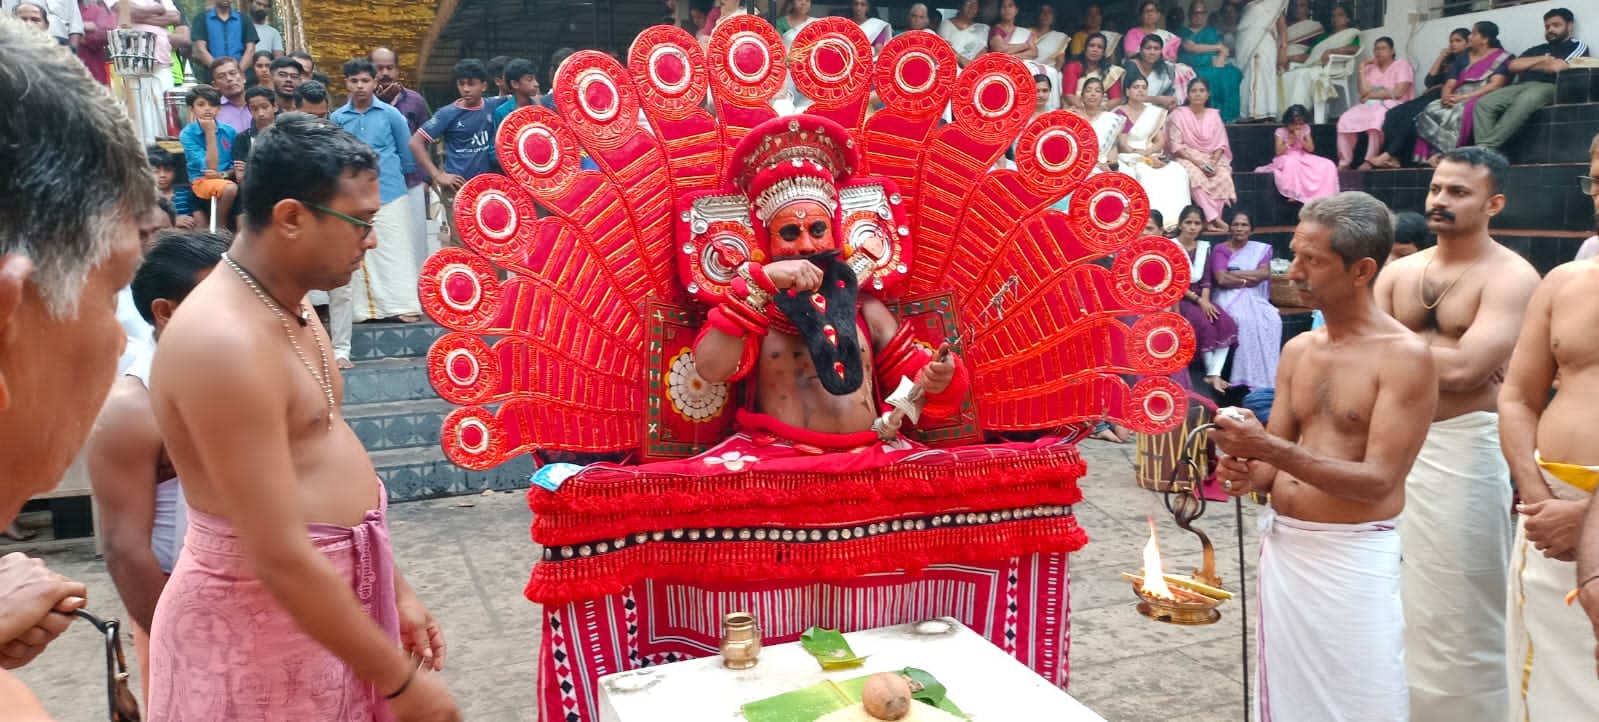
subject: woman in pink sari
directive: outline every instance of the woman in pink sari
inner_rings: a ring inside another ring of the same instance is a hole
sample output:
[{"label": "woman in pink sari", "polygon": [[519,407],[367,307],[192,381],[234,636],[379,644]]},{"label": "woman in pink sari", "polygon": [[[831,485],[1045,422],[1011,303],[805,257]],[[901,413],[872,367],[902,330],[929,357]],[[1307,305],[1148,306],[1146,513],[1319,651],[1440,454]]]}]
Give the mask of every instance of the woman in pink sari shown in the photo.
[{"label": "woman in pink sari", "polygon": [[1293,105],[1283,114],[1283,126],[1275,131],[1276,156],[1271,164],[1257,168],[1255,172],[1269,172],[1273,174],[1275,184],[1280,194],[1291,200],[1302,204],[1318,198],[1335,194],[1340,190],[1334,161],[1314,154],[1315,146],[1310,134],[1309,111],[1302,105]]},{"label": "woman in pink sari", "polygon": [[1176,61],[1182,44],[1180,37],[1163,27],[1164,16],[1156,0],[1146,0],[1140,6],[1140,26],[1131,28],[1124,37],[1123,42],[1124,57],[1131,58],[1138,56],[1144,38],[1153,35],[1159,37],[1163,44],[1162,55],[1168,61]]},{"label": "woman in pink sari", "polygon": [[1173,111],[1168,119],[1167,132],[1168,151],[1187,172],[1190,181],[1192,202],[1202,209],[1208,232],[1224,233],[1228,228],[1222,217],[1223,207],[1237,200],[1231,169],[1232,152],[1219,111],[1207,106],[1211,95],[1208,81],[1202,78],[1196,78],[1187,85],[1187,104]]},{"label": "woman in pink sari", "polygon": [[1372,160],[1381,154],[1383,142],[1382,127],[1389,109],[1411,99],[1414,94],[1414,70],[1408,60],[1396,58],[1392,38],[1380,37],[1373,46],[1374,57],[1362,63],[1360,75],[1360,104],[1345,111],[1337,121],[1339,169],[1350,169],[1358,135],[1364,133],[1367,137],[1366,159],[1359,169],[1368,170],[1373,168]]}]

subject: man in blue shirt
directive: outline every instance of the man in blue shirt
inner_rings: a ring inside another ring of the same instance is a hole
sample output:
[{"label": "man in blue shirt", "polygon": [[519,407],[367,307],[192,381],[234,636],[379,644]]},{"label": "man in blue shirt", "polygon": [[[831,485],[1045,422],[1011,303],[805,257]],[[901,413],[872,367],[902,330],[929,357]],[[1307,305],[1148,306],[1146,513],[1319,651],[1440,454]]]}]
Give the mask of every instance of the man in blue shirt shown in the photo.
[{"label": "man in blue shirt", "polygon": [[194,69],[196,73],[205,75],[204,82],[209,82],[208,68],[217,58],[228,57],[244,62],[253,57],[258,38],[253,22],[232,10],[232,0],[216,0],[215,6],[197,16],[191,24],[191,57],[196,63]]},{"label": "man in blue shirt", "polygon": [[418,274],[423,259],[417,257],[405,175],[415,169],[414,157],[409,146],[410,132],[405,118],[398,110],[376,98],[376,69],[367,58],[355,58],[342,65],[349,101],[331,113],[330,119],[373,148],[379,157],[379,184],[381,208],[373,219],[373,232],[377,234],[377,246],[368,252],[349,284],[330,293],[330,331],[337,361],[349,363],[352,323],[391,318],[413,323],[422,317],[417,294]]},{"label": "man in blue shirt", "polygon": [[[441,109],[411,137],[410,146],[413,155],[440,192],[446,208],[446,218],[452,218],[454,194],[469,179],[495,168],[495,160],[492,148],[494,124],[492,113],[495,106],[484,101],[484,94],[490,81],[487,69],[480,60],[464,59],[456,64],[453,73],[459,96],[456,102]],[[443,170],[433,163],[429,153],[429,145],[442,140],[445,146]],[[459,230],[452,227],[452,241],[459,246]]]}]

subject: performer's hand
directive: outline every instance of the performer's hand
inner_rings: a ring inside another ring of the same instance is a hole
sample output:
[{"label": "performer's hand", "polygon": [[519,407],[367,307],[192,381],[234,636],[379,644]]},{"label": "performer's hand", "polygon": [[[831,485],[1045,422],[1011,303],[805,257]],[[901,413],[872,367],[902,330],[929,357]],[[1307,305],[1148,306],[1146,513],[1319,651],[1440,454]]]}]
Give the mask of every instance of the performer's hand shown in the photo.
[{"label": "performer's hand", "polygon": [[1241,408],[1232,408],[1236,415],[1229,413],[1217,413],[1214,420],[1215,427],[1207,432],[1209,440],[1216,444],[1218,450],[1225,454],[1246,459],[1259,459],[1269,455],[1272,451],[1270,435],[1250,410]]},{"label": "performer's hand", "polygon": [[460,722],[462,716],[457,704],[438,675],[426,669],[418,669],[402,694],[389,701],[389,707],[398,722]]},{"label": "performer's hand", "polygon": [[447,646],[440,626],[427,607],[408,587],[398,588],[396,601],[399,613],[400,635],[403,648],[414,659],[419,660],[423,670],[443,671]]},{"label": "performer's hand", "polygon": [[953,359],[945,355],[949,350],[949,343],[944,343],[934,354],[934,359],[944,355],[943,361],[935,360],[926,365],[919,373],[918,381],[926,394],[939,394],[946,390],[954,378],[955,368]]},{"label": "performer's hand", "polygon": [[32,559],[18,552],[0,557],[0,665],[9,669],[19,667],[30,661],[70,624],[73,612],[84,605],[87,593],[86,586],[49,570],[41,560]]},{"label": "performer's hand", "polygon": [[776,262],[762,266],[766,275],[778,289],[791,289],[797,291],[815,291],[820,289],[824,276],[821,268],[807,260],[796,259]]},{"label": "performer's hand", "polygon": [[1238,457],[1224,455],[1218,458],[1215,473],[1216,480],[1220,482],[1224,492],[1232,496],[1241,496],[1252,492],[1252,462]]},{"label": "performer's hand", "polygon": [[1517,505],[1517,511],[1526,517],[1526,532],[1528,541],[1547,557],[1563,561],[1574,561],[1576,548],[1587,507],[1587,501],[1571,501],[1552,498],[1545,500]]}]

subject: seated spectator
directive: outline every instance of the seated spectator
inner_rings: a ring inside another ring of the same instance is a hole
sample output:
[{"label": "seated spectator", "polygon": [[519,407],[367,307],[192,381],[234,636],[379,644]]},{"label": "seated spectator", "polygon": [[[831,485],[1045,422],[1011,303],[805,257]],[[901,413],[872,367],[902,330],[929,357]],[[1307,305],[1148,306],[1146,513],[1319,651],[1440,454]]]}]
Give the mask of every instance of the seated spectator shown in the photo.
[{"label": "seated spectator", "polygon": [[1106,41],[1105,57],[1114,61],[1121,37],[1120,33],[1105,29],[1103,25],[1103,14],[1100,4],[1089,4],[1085,10],[1081,28],[1073,34],[1069,51],[1070,56],[1082,57],[1085,53],[1088,39],[1095,34],[1099,34],[1105,37]]},{"label": "seated spectator", "polygon": [[[1014,0],[1000,0],[1000,20],[991,28],[988,41],[990,51],[1008,54],[1022,60],[1032,74],[1046,76],[1052,89],[1060,86],[1060,72],[1057,67],[1040,61],[1038,44],[1039,36],[1030,28],[1017,24],[1018,9]],[[1052,93],[1045,106],[1049,111],[1060,107],[1059,98]]]},{"label": "seated spectator", "polygon": [[1416,158],[1435,165],[1442,154],[1473,143],[1474,108],[1481,97],[1507,84],[1509,77],[1508,65],[1513,56],[1505,50],[1498,40],[1499,31],[1497,25],[1488,21],[1478,21],[1468,37],[1468,52],[1457,59],[1450,78],[1443,88],[1440,99],[1429,104],[1416,118],[1416,130],[1420,140],[1417,145]]},{"label": "seated spectator", "polygon": [[1156,0],[1146,0],[1139,5],[1140,25],[1129,30],[1123,38],[1122,47],[1125,57],[1130,59],[1139,55],[1146,38],[1155,37],[1161,42],[1161,54],[1167,61],[1176,61],[1181,47],[1181,39],[1175,34],[1163,27],[1163,15]]},{"label": "seated spectator", "polygon": [[1315,108],[1331,95],[1331,80],[1327,67],[1332,57],[1342,55],[1357,55],[1360,51],[1360,30],[1353,25],[1352,12],[1346,5],[1335,6],[1332,13],[1333,32],[1320,40],[1306,52],[1306,60],[1292,65],[1281,77],[1283,103],[1287,105],[1302,105]]},{"label": "seated spectator", "polygon": [[180,159],[158,145],[152,144],[147,147],[147,158],[154,175],[159,198],[168,202],[174,210],[172,225],[179,228],[192,229],[197,225],[192,215],[190,195],[187,189],[177,186],[176,182],[182,163]]},{"label": "seated spectator", "polygon": [[1211,296],[1213,304],[1235,321],[1238,333],[1229,385],[1243,385],[1253,389],[1274,387],[1282,340],[1282,319],[1276,307],[1269,300],[1270,265],[1273,255],[1272,246],[1251,239],[1253,228],[1250,216],[1242,211],[1236,211],[1230,223],[1230,235],[1226,243],[1210,249],[1210,268],[1213,286]]},{"label": "seated spectator", "polygon": [[1284,33],[1283,57],[1279,58],[1279,68],[1285,71],[1291,64],[1308,62],[1310,48],[1324,35],[1325,30],[1320,22],[1312,18],[1309,0],[1292,0],[1287,13],[1287,24]]},{"label": "seated spectator", "polygon": [[1589,55],[1586,44],[1572,37],[1574,23],[1572,11],[1564,8],[1554,8],[1543,15],[1546,43],[1529,49],[1508,64],[1508,71],[1517,75],[1514,83],[1484,95],[1473,110],[1475,145],[1499,151],[1515,135],[1535,111],[1554,102],[1556,74],[1568,68],[1571,60]]},{"label": "seated spectator", "polygon": [[1230,349],[1238,341],[1238,330],[1233,318],[1212,303],[1212,271],[1210,265],[1211,243],[1200,238],[1206,226],[1204,211],[1192,205],[1183,210],[1178,223],[1177,243],[1183,248],[1189,259],[1191,276],[1188,287],[1179,303],[1179,312],[1190,324],[1195,331],[1196,355],[1202,359],[1206,383],[1219,393],[1225,392],[1229,385],[1221,377]]},{"label": "seated spectator", "polygon": [[1231,52],[1217,29],[1207,24],[1209,14],[1205,0],[1193,0],[1189,13],[1188,23],[1177,32],[1181,40],[1180,62],[1192,68],[1198,77],[1205,79],[1210,91],[1210,106],[1218,112],[1223,122],[1232,122],[1238,118],[1240,111],[1239,91],[1242,83],[1242,71],[1230,62]]},{"label": "seated spectator", "polygon": [[919,2],[911,5],[907,12],[907,31],[932,31],[929,9],[926,4]]},{"label": "seated spectator", "polygon": [[1193,71],[1185,66],[1180,66],[1162,58],[1162,40],[1152,36],[1145,38],[1138,53],[1124,65],[1124,95],[1134,80],[1146,80],[1147,101],[1169,111],[1184,103],[1186,85],[1193,76]]},{"label": "seated spectator", "polygon": [[[1098,143],[1098,161],[1091,175],[1114,170],[1118,161],[1118,140],[1126,122],[1125,117],[1105,109],[1105,85],[1097,76],[1083,80],[1079,94],[1080,102],[1073,111],[1088,121],[1095,133]],[[1067,199],[1063,199],[1055,206],[1063,211],[1068,210]]]},{"label": "seated spectator", "polygon": [[50,33],[50,22],[48,14],[43,5],[29,0],[21,0],[12,9],[12,16],[24,24],[41,32]]},{"label": "seated spectator", "polygon": [[891,26],[888,22],[877,17],[869,0],[852,0],[851,5],[852,12],[851,19],[861,27],[872,47],[874,57],[878,54],[893,34]]},{"label": "seated spectator", "polygon": [[1282,120],[1283,126],[1275,131],[1276,156],[1271,164],[1257,168],[1255,172],[1269,172],[1273,174],[1275,184],[1280,194],[1292,201],[1303,204],[1315,199],[1337,193],[1339,189],[1336,166],[1333,161],[1314,154],[1314,142],[1311,136],[1308,111],[1303,105],[1293,105],[1285,112]]},{"label": "seated spectator", "polygon": [[1052,78],[1058,85],[1060,71],[1066,62],[1069,39],[1064,33],[1054,29],[1056,15],[1053,6],[1046,4],[1039,7],[1037,21],[1032,32],[1038,55],[1037,62],[1056,71]]},{"label": "seated spectator", "polygon": [[1375,167],[1373,162],[1382,152],[1384,119],[1389,110],[1412,98],[1414,83],[1414,70],[1408,61],[1396,57],[1393,39],[1381,36],[1373,45],[1373,57],[1362,63],[1359,76],[1360,104],[1349,109],[1340,116],[1337,123],[1338,167],[1345,170],[1350,168],[1359,135],[1363,133],[1367,136],[1366,158],[1359,169],[1368,170]]},{"label": "seated spectator", "polygon": [[252,121],[246,102],[245,94],[246,82],[238,61],[232,58],[224,57],[216,60],[210,65],[210,76],[222,99],[221,109],[218,114],[218,120],[230,126],[237,132],[241,133],[249,128]]},{"label": "seated spectator", "polygon": [[[1126,119],[1119,140],[1118,166],[1120,171],[1135,178],[1147,193],[1151,208],[1160,211],[1162,216],[1175,222],[1183,208],[1191,203],[1188,176],[1182,166],[1171,162],[1166,152],[1166,110],[1146,101],[1147,83],[1143,78],[1135,78],[1127,87],[1127,103],[1115,112]],[[1149,38],[1144,46],[1147,52],[1158,40]]]},{"label": "seated spectator", "polygon": [[212,207],[206,213],[210,223],[220,226],[225,225],[238,192],[238,186],[231,178],[233,171],[233,158],[232,153],[237,132],[231,127],[216,120],[222,103],[220,93],[212,86],[203,84],[192,87],[186,92],[185,99],[192,120],[181,132],[179,138],[184,150],[191,192],[198,201],[212,201]]},{"label": "seated spectator", "polygon": [[1426,217],[1415,211],[1406,210],[1395,214],[1394,227],[1394,239],[1392,249],[1387,261],[1389,263],[1432,247],[1436,241],[1428,225]]},{"label": "seated spectator", "polygon": [[1218,111],[1206,104],[1211,97],[1210,84],[1202,78],[1195,78],[1189,85],[1187,92],[1188,103],[1172,112],[1167,124],[1167,147],[1170,154],[1187,173],[1193,204],[1201,210],[1208,232],[1223,233],[1228,229],[1222,217],[1224,207],[1237,201],[1237,195],[1232,177],[1232,153],[1224,124]]},{"label": "seated spectator", "polygon": [[1368,161],[1373,167],[1395,169],[1403,167],[1412,157],[1417,140],[1415,118],[1434,101],[1439,99],[1457,58],[1466,55],[1469,30],[1465,28],[1457,28],[1451,31],[1447,45],[1436,57],[1424,80],[1425,92],[1388,110],[1383,119],[1381,153]]},{"label": "seated spectator", "polygon": [[978,0],[963,0],[956,16],[942,23],[939,29],[939,35],[950,43],[955,52],[958,65],[963,68],[986,51],[990,29],[988,25],[977,21],[979,6]]},{"label": "seated spectator", "polygon": [[1062,89],[1065,94],[1064,101],[1067,106],[1088,110],[1081,97],[1087,80],[1098,80],[1101,85],[1100,101],[1111,106],[1122,98],[1122,79],[1126,71],[1122,66],[1111,62],[1107,49],[1112,46],[1107,37],[1100,33],[1094,33],[1086,41],[1082,55],[1067,63],[1062,77]]},{"label": "seated spectator", "polygon": [[810,16],[811,6],[811,0],[784,0],[782,14],[778,16],[773,24],[783,38],[788,49],[792,49],[792,36],[815,19]]},{"label": "seated spectator", "polygon": [[269,67],[276,96],[277,105],[279,112],[287,112],[295,110],[295,89],[305,78],[306,74],[301,64],[291,57],[281,57],[272,61]]},{"label": "seated spectator", "polygon": [[295,60],[301,66],[303,75],[309,78],[316,72],[316,65],[314,57],[309,53],[303,50],[291,53],[287,56]]},{"label": "seated spectator", "polygon": [[246,104],[251,116],[251,126],[238,135],[235,142],[234,157],[235,175],[241,182],[246,171],[250,150],[256,137],[275,122],[277,111],[275,101],[275,92],[270,89],[258,86],[249,88],[245,94]]}]

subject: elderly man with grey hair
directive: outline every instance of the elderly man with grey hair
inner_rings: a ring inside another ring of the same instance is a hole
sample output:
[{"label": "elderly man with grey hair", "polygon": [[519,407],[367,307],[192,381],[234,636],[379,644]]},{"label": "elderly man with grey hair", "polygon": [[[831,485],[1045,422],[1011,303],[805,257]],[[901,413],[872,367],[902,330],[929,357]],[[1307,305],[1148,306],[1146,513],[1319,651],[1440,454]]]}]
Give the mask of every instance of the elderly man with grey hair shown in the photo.
[{"label": "elderly man with grey hair", "polygon": [[[0,187],[0,440],[0,519],[11,519],[30,496],[54,488],[72,462],[113,382],[126,336],[115,315],[117,293],[129,282],[139,259],[137,219],[157,203],[153,181],[143,150],[120,103],[90,76],[77,57],[50,37],[9,18],[0,18],[0,99]],[[87,589],[19,553],[0,558],[0,668],[12,669],[27,663],[68,626],[74,611],[83,606]],[[27,691],[10,676],[0,671],[0,695],[7,713],[26,720],[43,717]]]},{"label": "elderly man with grey hair", "polygon": [[922,3],[914,3],[909,7],[907,18],[907,30],[927,30],[936,32],[936,28],[931,25],[928,7]]},{"label": "elderly man with grey hair", "polygon": [[1365,193],[1347,192],[1315,200],[1303,208],[1292,242],[1293,260],[1288,276],[1304,305],[1322,310],[1326,326],[1294,337],[1283,349],[1268,427],[1244,409],[1219,411],[1211,436],[1223,457],[1215,474],[1229,494],[1270,493],[1270,505],[1261,515],[1259,578],[1261,604],[1258,719],[1291,718],[1297,720],[1406,719],[1409,707],[1400,594],[1400,515],[1405,506],[1405,477],[1420,451],[1439,393],[1429,345],[1382,310],[1373,296],[1374,281],[1392,246],[1391,212],[1379,201]]}]

